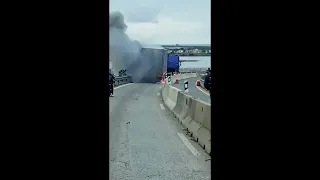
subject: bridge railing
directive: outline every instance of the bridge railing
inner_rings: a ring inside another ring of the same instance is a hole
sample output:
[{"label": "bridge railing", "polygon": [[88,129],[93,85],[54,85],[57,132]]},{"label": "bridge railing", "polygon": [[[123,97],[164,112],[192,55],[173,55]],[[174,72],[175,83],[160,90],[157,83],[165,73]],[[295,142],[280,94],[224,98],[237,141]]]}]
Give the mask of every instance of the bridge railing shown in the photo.
[{"label": "bridge railing", "polygon": [[180,68],[179,72],[182,73],[199,73],[207,71],[208,68]]},{"label": "bridge railing", "polygon": [[130,76],[120,76],[122,77],[118,76],[115,76],[115,81],[114,85],[117,86],[124,84],[126,84],[132,82],[132,77]]}]

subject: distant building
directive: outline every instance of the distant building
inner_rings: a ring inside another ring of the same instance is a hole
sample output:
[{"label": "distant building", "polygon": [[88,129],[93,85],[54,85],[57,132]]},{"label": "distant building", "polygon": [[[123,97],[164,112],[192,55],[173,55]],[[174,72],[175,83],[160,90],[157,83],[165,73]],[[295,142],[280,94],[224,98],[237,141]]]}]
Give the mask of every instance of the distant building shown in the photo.
[{"label": "distant building", "polygon": [[199,49],[195,49],[194,48],[193,53],[197,54],[200,53]]}]

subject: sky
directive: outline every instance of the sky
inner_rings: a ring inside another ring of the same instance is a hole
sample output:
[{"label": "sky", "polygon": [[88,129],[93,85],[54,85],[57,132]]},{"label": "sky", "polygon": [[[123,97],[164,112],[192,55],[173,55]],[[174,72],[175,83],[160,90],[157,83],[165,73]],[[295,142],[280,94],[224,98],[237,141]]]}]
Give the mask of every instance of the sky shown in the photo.
[{"label": "sky", "polygon": [[126,32],[132,40],[137,40],[143,43],[152,44],[210,44],[211,15],[211,0],[199,0],[197,1],[193,0],[110,0],[110,12],[119,11],[123,14],[127,25],[127,30]]}]

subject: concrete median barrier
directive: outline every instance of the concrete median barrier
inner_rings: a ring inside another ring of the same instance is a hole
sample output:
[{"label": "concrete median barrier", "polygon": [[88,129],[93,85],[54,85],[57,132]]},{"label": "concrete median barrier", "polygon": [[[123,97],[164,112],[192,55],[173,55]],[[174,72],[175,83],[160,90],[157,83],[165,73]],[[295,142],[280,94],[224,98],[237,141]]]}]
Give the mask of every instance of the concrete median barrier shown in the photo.
[{"label": "concrete median barrier", "polygon": [[172,111],[174,107],[175,107],[177,102],[178,92],[182,90],[180,90],[171,86],[166,85],[165,89],[168,89],[164,91],[168,91],[167,92],[167,95],[166,92],[164,94],[165,96],[163,97],[168,97],[164,99],[164,101],[167,107]]},{"label": "concrete median barrier", "polygon": [[211,119],[211,105],[209,103],[199,100],[197,100],[195,104],[195,111],[193,115],[192,114],[192,118],[196,120],[197,122],[201,124],[201,126],[205,127],[209,129],[211,129],[211,122],[209,125],[207,121]]},{"label": "concrete median barrier", "polygon": [[207,153],[211,154],[211,106],[210,104],[187,95],[180,90],[172,86],[166,85],[162,90],[162,97],[165,103],[165,106],[171,111],[181,124],[187,128],[193,138],[204,148]]},{"label": "concrete median barrier", "polygon": [[190,102],[190,107],[187,115],[185,119],[182,120],[182,123],[187,129],[191,134],[191,136],[193,136],[195,132],[199,130],[201,126],[200,123],[195,120],[195,116],[197,109],[196,110],[196,105],[198,100],[194,99],[191,99]]},{"label": "concrete median barrier", "polygon": [[203,101],[198,100],[196,103],[196,110],[193,115],[192,117],[196,122],[200,124],[201,127],[195,132],[194,132],[193,136],[198,143],[209,153],[211,152],[211,105]]},{"label": "concrete median barrier", "polygon": [[192,96],[185,94],[181,91],[179,91],[178,94],[176,106],[172,110],[175,116],[179,121],[180,123],[186,118],[191,107],[191,102]]},{"label": "concrete median barrier", "polygon": [[178,92],[176,105],[172,110],[172,111],[176,118],[178,118],[178,116],[181,112],[183,108],[183,103],[181,102],[183,98],[183,95],[179,92]]},{"label": "concrete median barrier", "polygon": [[194,138],[200,145],[200,146],[204,148],[206,152],[210,154],[211,152],[211,131],[210,131],[206,128],[202,127],[195,133],[194,134]]}]

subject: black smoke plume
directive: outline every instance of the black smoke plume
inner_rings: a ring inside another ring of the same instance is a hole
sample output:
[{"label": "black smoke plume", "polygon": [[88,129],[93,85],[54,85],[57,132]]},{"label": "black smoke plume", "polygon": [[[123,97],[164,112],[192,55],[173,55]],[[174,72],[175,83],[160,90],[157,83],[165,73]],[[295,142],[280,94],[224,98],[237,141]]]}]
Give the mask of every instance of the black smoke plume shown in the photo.
[{"label": "black smoke plume", "polygon": [[147,72],[151,69],[151,63],[143,60],[146,58],[142,58],[140,53],[142,46],[139,42],[135,40],[131,40],[126,33],[127,26],[124,21],[124,17],[121,12],[117,11],[115,12],[111,12],[109,18],[110,39],[109,44],[109,61],[111,61],[112,71],[117,75],[120,70],[125,69],[127,70],[127,74],[132,76],[133,82],[139,82],[146,76]]}]

